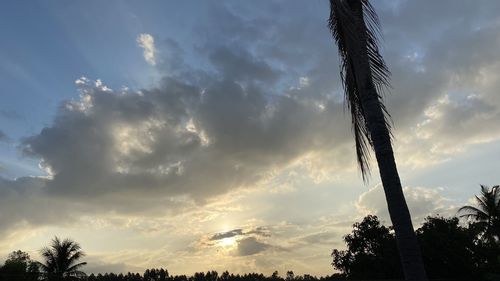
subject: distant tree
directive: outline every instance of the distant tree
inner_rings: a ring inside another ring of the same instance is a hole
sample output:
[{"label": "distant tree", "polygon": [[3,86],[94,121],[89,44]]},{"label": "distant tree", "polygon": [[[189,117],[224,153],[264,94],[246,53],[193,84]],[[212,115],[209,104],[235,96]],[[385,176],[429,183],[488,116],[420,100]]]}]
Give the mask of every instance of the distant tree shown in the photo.
[{"label": "distant tree", "polygon": [[204,272],[197,272],[192,276],[192,280],[195,281],[205,281],[205,276]]},{"label": "distant tree", "polygon": [[308,274],[304,274],[303,279],[301,280],[308,281],[313,281],[317,279],[316,277]]},{"label": "distant tree", "polygon": [[159,269],[154,268],[150,269],[146,269],[146,270],[143,276],[143,280],[146,281],[165,281],[169,274],[167,273],[169,272],[162,268]]},{"label": "distant tree", "polygon": [[159,281],[163,281],[167,280],[167,279],[169,276],[168,270],[161,268],[159,272]]},{"label": "distant tree", "polygon": [[39,263],[40,267],[45,274],[45,280],[53,281],[68,280],[79,280],[86,276],[85,273],[80,270],[83,266],[87,264],[86,262],[77,262],[85,255],[78,243],[69,239],[61,240],[56,236],[52,241],[50,246],[41,250],[41,254],[44,259],[44,263]]},{"label": "distant tree", "polygon": [[227,270],[225,271],[221,274],[220,279],[222,281],[229,281],[230,279],[230,274]]},{"label": "distant tree", "polygon": [[218,273],[219,272],[211,270],[213,271],[207,271],[207,272],[205,276],[205,280],[210,281],[217,281],[218,279]]},{"label": "distant tree", "polygon": [[484,230],[483,234],[485,238],[491,242],[498,242],[500,237],[500,189],[498,185],[489,188],[485,185],[481,185],[481,191],[479,196],[475,195],[476,202],[476,206],[472,206],[468,205],[461,207],[458,211],[459,216],[467,218],[477,222]]},{"label": "distant tree", "polygon": [[[183,275],[165,276],[168,281],[185,281],[204,280],[231,281],[285,281],[285,279],[279,276],[277,270],[270,276],[266,276],[261,273],[246,273],[242,275],[238,274],[232,274],[226,271],[219,275],[217,271],[209,271],[207,272],[197,272],[190,276]],[[163,269],[147,269],[142,276],[137,273],[127,273],[127,275],[110,273],[102,274],[92,274],[88,276],[87,281],[138,281],[153,280],[155,281],[162,280],[161,274],[154,277],[154,272],[161,272]],[[343,280],[346,278],[339,278],[338,274],[318,278],[314,276],[306,274],[304,275],[296,275],[291,271],[287,271],[287,277],[289,280],[300,281],[334,281]],[[165,269],[164,273],[168,273]]]},{"label": "distant tree", "polygon": [[274,271],[271,276],[271,279],[274,280],[279,280],[280,278],[278,271]]},{"label": "distant tree", "polygon": [[4,281],[16,281],[20,280],[27,281],[33,281],[38,280],[39,275],[39,271],[37,263],[32,261],[28,253],[19,250],[13,252],[9,254],[7,259],[4,264],[0,269],[0,280]]},{"label": "distant tree", "polygon": [[335,248],[332,253],[333,260],[332,265],[350,279],[392,279],[404,277],[403,276],[396,243],[394,236],[390,232],[390,228],[383,226],[376,216],[369,215],[363,219],[361,223],[354,223],[352,233],[343,237],[348,249],[339,251]]}]

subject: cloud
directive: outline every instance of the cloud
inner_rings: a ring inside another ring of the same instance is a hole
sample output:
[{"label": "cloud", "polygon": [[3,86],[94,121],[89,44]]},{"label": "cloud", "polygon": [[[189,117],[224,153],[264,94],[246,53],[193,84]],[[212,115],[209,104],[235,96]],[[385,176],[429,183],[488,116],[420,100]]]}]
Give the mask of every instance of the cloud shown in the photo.
[{"label": "cloud", "polygon": [[[205,78],[193,81],[187,76],[166,77],[155,87],[138,91],[113,91],[100,80],[93,81],[84,77],[75,81],[80,90],[80,99],[62,103],[52,124],[22,141],[21,147],[24,154],[40,160],[40,165],[48,174],[38,195],[56,200],[71,200],[83,209],[111,212],[137,213],[181,209],[191,202],[201,203],[239,188],[257,188],[291,166],[303,165],[303,158],[311,168],[316,161],[328,161],[329,169],[345,169],[350,157],[344,153],[322,158],[335,148],[349,143],[348,125],[343,121],[342,104],[327,95],[309,95],[316,90],[310,84],[291,89],[278,87],[280,75],[270,64],[248,52],[241,52],[224,48],[214,48],[211,58],[217,72],[196,70]],[[316,174],[323,164],[319,164],[318,169],[309,171]],[[239,72],[234,71],[235,61],[239,66]],[[268,75],[262,75],[261,71],[269,71]]]},{"label": "cloud", "polygon": [[[457,208],[453,206],[453,201],[445,197],[441,194],[442,188],[410,187],[405,187],[403,189],[408,207],[412,216],[415,228],[421,223],[422,223],[425,217],[432,215],[453,216],[456,212]],[[386,223],[390,223],[390,218],[387,209],[387,205],[382,186],[379,184],[360,195],[356,203],[356,207],[359,213],[363,216],[370,214],[377,215]]]},{"label": "cloud", "polygon": [[[351,135],[344,114],[336,70],[336,54],[323,22],[314,20],[305,24],[279,19],[273,29],[266,29],[266,23],[275,15],[263,13],[262,20],[248,20],[221,4],[212,10],[214,18],[203,28],[228,29],[229,34],[217,33],[221,40],[202,42],[205,68],[187,64],[183,57],[187,55],[177,42],[170,39],[164,41],[175,50],[176,61],[157,57],[154,37],[144,32],[137,40],[149,62],[173,65],[184,70],[173,77],[165,77],[157,86],[137,91],[113,91],[98,80],[78,79],[81,95],[80,100],[63,102],[52,124],[24,140],[21,146],[25,154],[41,160],[41,167],[49,174],[38,194],[63,200],[70,198],[85,208],[130,213],[174,209],[193,201],[199,204],[236,189],[257,187],[269,182],[291,167],[298,166],[316,182],[331,181],[338,172],[356,169]],[[469,144],[497,139],[498,132],[485,125],[498,119],[498,108],[493,95],[482,91],[487,86],[493,88],[490,79],[469,78],[470,85],[477,85],[476,96],[468,93],[459,99],[449,88],[451,79],[457,75],[465,77],[479,69],[494,67],[494,63],[480,58],[473,61],[463,59],[470,48],[486,48],[481,45],[465,45],[472,37],[487,41],[494,28],[486,24],[482,29],[445,33],[455,42],[463,42],[452,57],[442,55],[443,50],[449,50],[446,38],[428,42],[409,57],[407,48],[389,49],[387,58],[394,70],[395,93],[388,98],[389,108],[396,122],[397,146],[402,164],[439,162],[449,157],[448,151],[457,151],[458,144],[449,140],[466,139]],[[406,21],[402,16],[407,10],[405,3],[384,17],[389,20]],[[388,29],[386,40],[405,46],[399,30]],[[320,30],[319,25],[327,32],[323,36],[310,31]],[[414,147],[432,151],[427,155]],[[292,4],[290,13],[300,15],[299,10],[293,10]],[[453,126],[454,120],[460,120],[459,127]],[[409,29],[416,35],[422,30]],[[277,51],[276,44],[285,47]],[[288,27],[290,23],[294,28],[293,32]],[[219,14],[229,15],[222,19]],[[245,36],[237,32],[244,30]]]},{"label": "cloud", "polygon": [[[485,142],[489,142],[500,137],[500,132],[492,131],[490,126],[477,126],[480,124],[492,124],[500,122],[500,111],[494,106],[490,104],[481,97],[471,94],[465,97],[452,99],[449,95],[446,95],[430,106],[424,111],[425,119],[417,125],[416,133],[418,138],[427,140],[432,138],[432,152],[439,153],[452,154],[462,149],[468,144],[475,144]],[[461,139],[458,144],[456,139]]]},{"label": "cloud", "polygon": [[[479,9],[467,4],[448,10],[438,18],[431,16],[437,11],[430,11],[426,5],[402,1],[397,9],[383,10],[379,18],[383,19],[386,43],[391,40],[392,44],[386,44],[386,57],[392,70],[393,93],[387,97],[387,106],[395,121],[397,146],[402,155],[400,163],[420,167],[449,160],[455,156],[457,152],[465,152],[470,145],[498,141],[500,137],[500,131],[490,125],[499,122],[500,104],[496,90],[500,84],[500,78],[490,74],[499,69],[499,55],[495,51],[500,45],[497,32],[498,24],[491,10]],[[453,4],[449,1],[443,1],[439,5],[448,6]],[[498,3],[490,1],[491,7],[497,7]],[[427,26],[433,26],[431,33]],[[422,20],[421,15],[425,15],[426,20]]]},{"label": "cloud", "polygon": [[217,233],[208,239],[211,240],[220,240],[225,238],[229,238],[241,235],[243,235],[243,233],[242,229],[235,229],[225,232]]},{"label": "cloud", "polygon": [[[70,221],[75,220],[80,212],[76,206],[71,206],[71,203],[47,196],[44,190],[46,179],[33,177],[22,177],[14,180],[0,178],[0,199],[2,210],[0,217],[1,232],[12,231],[17,228],[22,228],[54,224],[63,225]],[[71,210],[70,212],[58,212],[62,209]]]},{"label": "cloud", "polygon": [[[43,159],[41,164],[53,178],[49,183],[48,190],[60,195],[85,193],[89,195],[110,194],[119,189],[123,194],[139,192],[147,194],[152,192],[171,196],[188,195],[198,199],[221,194],[231,189],[255,184],[269,176],[271,170],[285,167],[298,157],[315,149],[329,149],[333,147],[332,136],[338,129],[331,121],[337,113],[329,110],[322,111],[305,98],[300,99],[284,96],[277,97],[274,101],[268,101],[259,87],[244,88],[232,81],[215,81],[205,89],[173,79],[165,79],[159,89],[143,90],[139,93],[117,93],[89,85],[82,92],[80,101],[67,103],[62,106],[52,126],[43,129],[40,134],[25,139],[23,145],[25,154]],[[320,128],[329,128],[319,135],[314,133]],[[341,104],[329,103],[328,107],[341,107]],[[292,117],[287,112],[295,112]],[[67,189],[69,183],[73,188]],[[312,147],[310,141],[316,143]]]},{"label": "cloud", "polygon": [[249,237],[239,240],[238,243],[236,253],[239,256],[245,256],[254,255],[262,252],[270,248],[270,245],[266,244],[267,243],[260,242],[254,237]]},{"label": "cloud", "polygon": [[0,112],[0,117],[2,117],[6,119],[12,120],[16,120],[23,119],[22,115],[16,111],[11,109],[1,109]]},{"label": "cloud", "polygon": [[245,230],[241,228],[239,228],[227,231],[216,233],[209,238],[208,240],[221,240],[221,239],[234,237],[241,236],[251,236],[270,237],[271,235],[270,229],[264,226],[260,226],[258,227],[257,227]]},{"label": "cloud", "polygon": [[1,129],[0,131],[0,142],[6,142],[10,141],[10,139],[7,134],[5,134]]},{"label": "cloud", "polygon": [[250,237],[257,237],[262,238],[271,237],[271,231],[266,227],[259,226],[261,227],[251,227],[246,229],[240,228],[222,232],[219,232],[209,236],[203,236],[200,241],[199,245],[203,246],[217,246],[219,241],[228,238],[235,238],[234,242],[235,241],[240,241],[246,239]]},{"label": "cloud", "polygon": [[152,65],[156,65],[156,56],[157,50],[156,50],[154,37],[152,35],[145,33],[141,33],[137,38],[137,42],[139,46],[139,47],[143,48],[143,55],[146,62]]},{"label": "cloud", "polygon": [[220,47],[211,54],[210,58],[215,67],[229,79],[237,81],[241,81],[256,80],[266,82],[274,82],[280,77],[280,71],[272,68],[267,62],[261,59],[257,59],[245,50],[232,50],[225,47]]},{"label": "cloud", "polygon": [[134,265],[121,262],[118,263],[114,262],[107,262],[103,257],[93,256],[85,256],[85,260],[88,264],[82,268],[87,274],[93,273],[94,275],[108,273],[113,273],[117,274],[122,273],[124,274],[128,272],[140,272],[142,275],[143,268],[135,266]]},{"label": "cloud", "polygon": [[321,244],[331,246],[338,242],[338,233],[330,231],[322,231],[324,232],[312,233],[314,234],[309,234],[301,238],[302,241],[308,244]]},{"label": "cloud", "polygon": [[268,227],[267,227],[259,226],[261,227],[257,227],[246,232],[244,233],[247,235],[254,235],[264,237],[270,237],[271,235],[271,233]]}]

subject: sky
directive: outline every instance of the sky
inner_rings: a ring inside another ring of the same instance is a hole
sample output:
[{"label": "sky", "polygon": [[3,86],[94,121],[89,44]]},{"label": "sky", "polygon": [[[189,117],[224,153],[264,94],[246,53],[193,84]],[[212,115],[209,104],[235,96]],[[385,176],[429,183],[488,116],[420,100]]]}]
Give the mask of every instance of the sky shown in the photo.
[{"label": "sky", "polygon": [[[330,251],[343,248],[342,236],[351,231],[351,225],[367,214],[377,214],[386,225],[390,224],[375,161],[369,182],[364,183],[357,167],[349,117],[345,113],[336,47],[327,28],[329,9],[327,0],[185,1],[17,1],[4,1],[0,10],[0,158],[0,261],[12,251],[22,249],[36,259],[53,237],[70,238],[80,243],[87,256],[87,273],[141,271],[153,267],[167,268],[172,275],[211,270],[271,274],[274,270],[317,275],[332,274]],[[372,2],[381,20],[383,35],[381,51],[391,71],[391,89],[383,98],[393,120],[395,155],[415,228],[429,215],[452,216],[479,191],[479,185],[499,185],[500,125],[500,1],[490,0],[480,2],[449,0],[435,1],[381,0]]]}]

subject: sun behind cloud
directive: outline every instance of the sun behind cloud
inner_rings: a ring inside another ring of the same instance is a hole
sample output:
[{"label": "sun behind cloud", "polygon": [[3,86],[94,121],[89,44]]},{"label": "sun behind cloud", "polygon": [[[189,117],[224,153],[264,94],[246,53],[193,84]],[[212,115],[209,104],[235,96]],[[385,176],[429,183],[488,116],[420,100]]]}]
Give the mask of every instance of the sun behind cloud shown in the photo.
[{"label": "sun behind cloud", "polygon": [[235,246],[237,242],[236,237],[227,237],[225,238],[224,238],[219,241],[219,245],[223,247],[233,247]]}]

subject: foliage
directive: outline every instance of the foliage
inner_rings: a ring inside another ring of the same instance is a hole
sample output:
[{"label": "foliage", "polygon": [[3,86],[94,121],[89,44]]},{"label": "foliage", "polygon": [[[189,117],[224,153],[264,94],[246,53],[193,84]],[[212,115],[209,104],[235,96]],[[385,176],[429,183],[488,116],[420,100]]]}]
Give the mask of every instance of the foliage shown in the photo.
[{"label": "foliage", "polygon": [[37,263],[32,261],[28,253],[19,250],[11,253],[9,255],[3,266],[0,269],[0,280],[18,281],[19,280],[33,281],[37,280],[39,276],[39,272],[38,268]]},{"label": "foliage", "polygon": [[[367,94],[358,80],[360,72],[368,72],[369,81],[379,92],[389,85],[390,72],[383,58],[379,53],[378,40],[380,33],[380,25],[378,16],[368,0],[348,1],[330,0],[330,17],[328,23],[332,36],[337,44],[340,60],[340,73],[347,107],[350,109],[352,126],[355,139],[357,160],[364,179],[370,171],[369,162],[369,148],[375,148],[371,137],[374,132],[370,131],[368,123],[370,117],[363,105],[363,95]],[[384,124],[390,133],[390,126],[388,122],[388,114],[379,94],[373,90],[374,97],[377,104],[384,112]],[[355,64],[353,57],[362,57],[366,58],[365,66],[360,67]]]},{"label": "foliage", "polygon": [[387,279],[400,278],[403,276],[397,250],[397,246],[394,237],[389,228],[381,224],[376,216],[369,215],[363,219],[361,223],[354,223],[352,233],[344,236],[344,240],[347,246],[347,250],[340,250],[334,249],[332,253],[333,261],[332,265],[338,270],[342,272],[348,277],[354,279],[365,279],[369,278],[376,279]]},{"label": "foliage", "polygon": [[[271,276],[266,276],[261,273],[232,274],[225,270],[221,275],[216,271],[208,271],[206,272],[195,272],[192,276],[180,275],[165,275],[165,281],[329,281],[340,280],[336,275],[321,277],[312,276],[307,274],[303,275],[295,275],[292,271],[288,271],[285,277],[280,277],[276,270]],[[88,280],[89,281],[154,281],[164,280],[162,279],[153,279],[146,273],[158,272],[164,269],[147,269],[142,277],[139,273],[116,274],[110,273],[93,275],[93,274],[89,275]]]},{"label": "foliage", "polygon": [[142,281],[143,280],[146,281],[166,281],[169,276],[168,270],[162,268],[160,269],[148,269],[144,272]]},{"label": "foliage", "polygon": [[[488,280],[487,276],[498,276],[500,272],[500,263],[498,259],[500,255],[500,247],[486,239],[482,236],[484,224],[471,223],[467,225],[461,225],[457,217],[447,218],[437,216],[435,217],[427,217],[424,223],[416,232],[422,252],[425,265],[429,278],[434,279],[467,280]],[[393,279],[402,277],[400,261],[396,254],[397,253],[395,239],[389,227],[382,226],[377,217],[369,215],[361,222],[353,225],[352,233],[343,237],[348,249],[344,250],[334,249],[332,253],[333,261],[332,265],[343,273],[349,279]]]},{"label": "foliage", "polygon": [[473,280],[477,278],[478,261],[476,259],[475,231],[459,225],[459,218],[427,217],[425,223],[416,231],[422,251],[425,267],[430,278],[451,278],[459,280],[464,278]]},{"label": "foliage", "polygon": [[87,262],[78,262],[85,254],[82,252],[79,244],[69,239],[61,240],[56,236],[49,247],[42,249],[41,254],[44,259],[44,263],[38,263],[42,271],[44,272],[45,280],[53,281],[66,280],[78,280],[86,275],[80,270]]},{"label": "foliage", "polygon": [[498,242],[500,238],[500,189],[498,185],[489,188],[485,185],[481,185],[481,191],[479,196],[475,196],[477,206],[471,206],[467,205],[460,208],[458,212],[461,216],[472,220],[483,226],[482,227],[483,231],[482,235],[492,242]]}]

